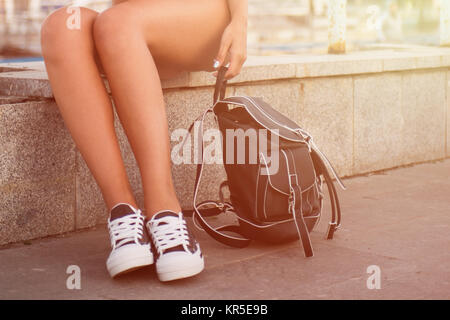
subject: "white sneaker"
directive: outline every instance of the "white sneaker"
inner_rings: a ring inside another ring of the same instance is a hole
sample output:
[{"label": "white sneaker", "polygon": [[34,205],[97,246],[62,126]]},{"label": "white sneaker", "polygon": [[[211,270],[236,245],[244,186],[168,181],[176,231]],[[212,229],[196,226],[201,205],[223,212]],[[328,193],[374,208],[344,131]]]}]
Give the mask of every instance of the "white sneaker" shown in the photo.
[{"label": "white sneaker", "polygon": [[112,277],[149,265],[153,264],[153,255],[151,251],[151,246],[148,237],[144,228],[144,217],[141,211],[128,204],[122,203],[118,203],[111,211],[108,221],[108,226],[111,242],[112,250],[106,262],[107,269]]},{"label": "white sneaker", "polygon": [[156,256],[156,270],[160,281],[168,281],[180,279],[193,276],[201,272],[204,268],[204,260],[198,243],[187,228],[186,222],[181,212],[178,214],[172,211],[161,211],[154,215],[151,220],[147,222],[146,226],[153,243]]}]

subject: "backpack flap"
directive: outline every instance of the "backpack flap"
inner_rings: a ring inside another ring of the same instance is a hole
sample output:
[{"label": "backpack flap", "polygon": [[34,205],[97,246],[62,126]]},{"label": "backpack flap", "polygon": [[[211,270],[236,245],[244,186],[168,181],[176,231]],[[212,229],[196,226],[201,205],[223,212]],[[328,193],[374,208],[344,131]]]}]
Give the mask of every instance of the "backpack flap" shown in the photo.
[{"label": "backpack flap", "polygon": [[302,129],[293,121],[276,110],[274,109],[260,98],[256,97],[240,96],[230,97],[218,101],[213,107],[216,115],[220,114],[221,112],[228,111],[227,105],[237,105],[245,108],[248,113],[253,119],[256,122],[262,127],[277,135],[281,138],[291,142],[307,143],[308,137],[302,134]]}]

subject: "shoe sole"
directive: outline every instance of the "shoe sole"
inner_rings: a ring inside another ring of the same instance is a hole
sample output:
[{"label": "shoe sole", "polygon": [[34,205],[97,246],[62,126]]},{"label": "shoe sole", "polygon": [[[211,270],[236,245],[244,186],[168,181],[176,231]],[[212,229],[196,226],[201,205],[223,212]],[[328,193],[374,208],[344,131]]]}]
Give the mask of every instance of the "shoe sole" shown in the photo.
[{"label": "shoe sole", "polygon": [[202,260],[201,264],[198,264],[190,267],[168,272],[162,272],[158,271],[157,274],[160,281],[165,282],[170,281],[177,280],[194,276],[200,273],[204,268],[204,261]]},{"label": "shoe sole", "polygon": [[112,278],[144,267],[153,264],[153,256],[146,255],[144,256],[136,257],[129,259],[124,260],[126,261],[121,261],[118,263],[107,263],[107,268]]}]

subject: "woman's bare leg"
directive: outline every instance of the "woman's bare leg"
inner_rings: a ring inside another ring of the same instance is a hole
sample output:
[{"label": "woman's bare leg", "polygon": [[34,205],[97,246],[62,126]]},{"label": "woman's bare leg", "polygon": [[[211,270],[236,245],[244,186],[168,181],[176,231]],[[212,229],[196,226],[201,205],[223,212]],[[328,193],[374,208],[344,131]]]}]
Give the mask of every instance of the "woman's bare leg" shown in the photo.
[{"label": "woman's bare leg", "polygon": [[108,209],[120,202],[125,202],[137,207],[125,170],[113,124],[113,111],[109,96],[106,91],[95,60],[95,48],[92,35],[93,24],[99,13],[81,7],[81,24],[79,29],[68,29],[66,23],[72,13],[67,13],[66,8],[61,8],[46,19],[42,28],[42,48],[49,77],[55,98],[63,118],[77,146],[99,186],[101,190]]},{"label": "woman's bare leg", "polygon": [[230,19],[226,0],[131,0],[113,7],[101,14],[95,21],[94,30],[95,43],[109,82],[119,116],[139,165],[144,189],[146,211],[148,217],[161,210],[172,210],[179,213],[180,207],[172,182],[167,120],[159,75],[185,70],[212,69],[213,59],[217,53],[222,33]]}]

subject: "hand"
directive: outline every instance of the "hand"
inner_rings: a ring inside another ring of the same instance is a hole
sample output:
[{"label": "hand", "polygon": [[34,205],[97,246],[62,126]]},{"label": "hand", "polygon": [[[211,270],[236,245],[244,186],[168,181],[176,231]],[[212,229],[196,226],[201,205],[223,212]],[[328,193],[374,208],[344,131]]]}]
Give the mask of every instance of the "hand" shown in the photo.
[{"label": "hand", "polygon": [[[227,72],[225,75],[225,79],[231,79],[240,73],[242,66],[246,60],[247,56],[247,27],[246,22],[240,22],[232,21],[225,29],[221,39],[221,42],[219,51],[214,62],[214,66],[216,69],[229,63],[229,67]],[[217,76],[217,72],[215,72],[213,76]]]}]

